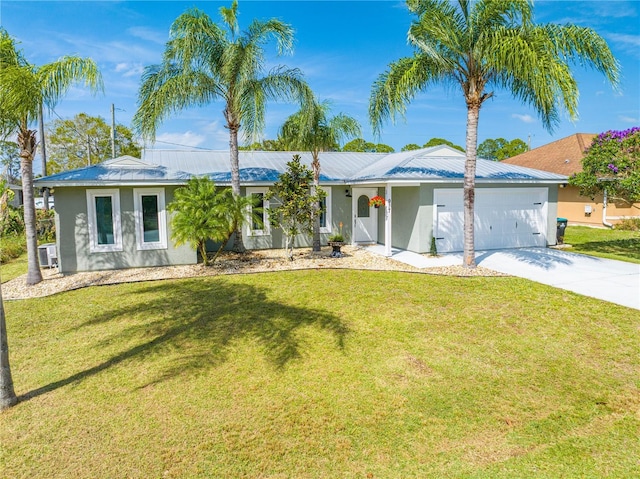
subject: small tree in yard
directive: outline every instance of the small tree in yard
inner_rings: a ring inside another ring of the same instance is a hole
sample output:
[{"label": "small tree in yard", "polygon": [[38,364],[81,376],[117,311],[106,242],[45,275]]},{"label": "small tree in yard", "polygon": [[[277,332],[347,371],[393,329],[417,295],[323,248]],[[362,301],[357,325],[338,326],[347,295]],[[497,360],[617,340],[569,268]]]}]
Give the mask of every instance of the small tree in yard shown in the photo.
[{"label": "small tree in yard", "polygon": [[640,127],[635,127],[622,131],[607,131],[594,138],[582,161],[583,171],[569,178],[569,184],[579,187],[582,195],[591,197],[606,192],[610,198],[622,200],[632,203],[640,200]]},{"label": "small tree in yard", "polygon": [[295,237],[300,234],[312,235],[313,227],[314,209],[326,194],[319,189],[312,195],[311,188],[314,179],[313,172],[307,167],[301,164],[299,155],[294,155],[291,161],[287,163],[287,170],[283,173],[266,194],[266,199],[277,199],[280,205],[269,209],[269,220],[272,226],[281,228],[285,237],[285,251],[288,258],[293,261],[293,248]]},{"label": "small tree in yard", "polygon": [[247,207],[251,205],[251,199],[239,196],[233,196],[231,188],[217,190],[213,181],[205,177],[189,179],[187,185],[176,190],[174,200],[166,207],[173,215],[171,222],[173,239],[177,245],[189,243],[199,252],[205,266],[210,264],[207,254],[206,245],[207,239],[222,244],[211,261],[211,265],[229,241],[236,229],[241,227],[245,219]]}]

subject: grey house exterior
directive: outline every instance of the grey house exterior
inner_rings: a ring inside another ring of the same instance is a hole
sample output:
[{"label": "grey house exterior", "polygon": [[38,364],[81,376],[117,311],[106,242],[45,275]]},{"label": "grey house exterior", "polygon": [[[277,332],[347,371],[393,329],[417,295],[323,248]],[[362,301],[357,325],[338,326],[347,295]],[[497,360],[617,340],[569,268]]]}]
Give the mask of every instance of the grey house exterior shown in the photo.
[{"label": "grey house exterior", "polygon": [[[194,175],[207,175],[220,186],[230,186],[229,153],[224,151],[145,150],[142,160],[124,156],[93,166],[49,176],[36,181],[37,186],[55,188],[58,259],[61,272],[67,272],[197,263],[197,253],[188,246],[175,247],[171,239],[171,222],[166,209],[176,190]],[[383,244],[389,256],[392,247],[423,253],[430,251],[431,238],[435,237],[439,253],[461,251],[463,242],[462,193],[464,154],[452,148],[442,146],[392,154],[332,152],[321,153],[321,185],[327,194],[321,230],[323,244],[342,225],[342,232],[351,244]],[[567,181],[566,176],[479,159],[477,164],[475,229],[477,250],[555,245],[558,185]],[[265,219],[270,205],[262,196],[285,169],[294,152],[241,151],[240,156],[241,193],[262,199]],[[285,244],[280,230],[270,228],[265,220],[264,226],[249,224],[243,230],[245,246],[250,249],[282,248]],[[386,199],[385,206],[378,208],[369,205],[369,199],[377,195]],[[303,163],[310,164],[312,155],[300,151]],[[298,238],[297,246],[308,246],[308,239]]]}]

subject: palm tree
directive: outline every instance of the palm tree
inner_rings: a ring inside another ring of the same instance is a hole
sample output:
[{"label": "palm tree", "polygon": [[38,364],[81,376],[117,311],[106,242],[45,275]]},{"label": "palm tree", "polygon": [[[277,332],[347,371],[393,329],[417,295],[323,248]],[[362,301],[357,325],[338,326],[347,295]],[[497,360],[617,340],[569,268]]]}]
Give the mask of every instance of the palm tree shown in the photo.
[{"label": "palm tree", "polygon": [[37,120],[42,104],[52,109],[73,84],[84,81],[85,85],[96,91],[102,88],[101,76],[96,65],[92,60],[71,56],[64,57],[54,62],[37,67],[28,63],[16,46],[15,42],[4,29],[0,29],[0,115],[5,132],[17,132],[17,142],[19,146],[24,200],[24,217],[27,245],[28,263],[27,284],[31,285],[42,281],[42,276],[38,265],[35,208],[33,193],[33,160],[37,146],[36,131],[29,129],[29,125]]},{"label": "palm tree", "polygon": [[211,265],[227,244],[235,231],[241,227],[244,222],[249,220],[246,213],[253,205],[253,198],[233,195],[229,188],[217,189],[214,182],[207,177],[194,177],[189,180],[186,185],[177,189],[173,201],[166,207],[173,215],[171,220],[172,230],[172,235],[176,245],[190,243],[200,255],[205,266],[210,265],[206,245],[209,239],[221,245],[211,261]]},{"label": "palm tree", "polygon": [[9,355],[8,340],[6,326],[5,314],[2,297],[1,286],[0,289],[0,411],[17,404],[17,398],[14,391],[9,359]]},{"label": "palm tree", "polygon": [[[275,19],[264,21],[253,20],[246,31],[240,33],[237,18],[237,1],[233,0],[231,8],[220,7],[223,26],[216,24],[203,12],[195,8],[186,11],[175,20],[170,31],[170,37],[165,49],[162,64],[149,66],[145,70],[139,92],[139,108],[133,119],[134,126],[145,138],[154,139],[158,124],[172,113],[189,107],[206,105],[215,100],[223,100],[224,106],[225,126],[230,132],[230,154],[232,190],[235,196],[240,196],[240,186],[238,152],[238,133],[241,129],[248,137],[254,137],[263,130],[266,101],[274,99],[296,100],[303,104],[313,98],[312,94],[298,69],[290,69],[280,66],[263,76],[264,58],[263,44],[272,39],[276,40],[278,55],[291,52],[293,45],[293,31],[291,27]],[[241,232],[237,229],[233,246],[236,251],[244,251]]]},{"label": "palm tree", "polygon": [[436,84],[458,85],[461,89],[467,106],[466,153],[464,180],[464,243],[463,266],[475,267],[474,234],[474,198],[478,119],[480,110],[485,101],[492,97],[496,88],[501,88],[535,109],[545,126],[550,132],[558,124],[562,108],[574,119],[577,115],[578,89],[576,81],[571,72],[571,66],[576,64],[600,71],[615,86],[618,81],[618,64],[603,38],[591,29],[570,24],[562,25],[549,24],[537,25],[533,23],[533,3],[529,0],[457,0],[457,4],[448,0],[407,0],[409,10],[418,17],[411,24],[408,34],[408,40],[415,50],[413,56],[399,59],[391,64],[386,72],[380,75],[373,85],[370,98],[369,113],[374,130],[379,134],[383,120],[394,119],[397,113],[404,114],[407,104],[419,93]]},{"label": "palm tree", "polygon": [[[286,120],[281,129],[280,137],[289,150],[304,150],[312,152],[312,160],[313,184],[311,195],[315,196],[319,188],[319,184],[321,167],[319,157],[322,151],[339,150],[339,145],[343,140],[361,135],[360,124],[353,118],[341,113],[332,117],[328,117],[330,106],[329,101],[317,102],[314,98],[314,101],[298,112],[292,115]],[[320,204],[314,208],[313,217],[313,251],[320,251],[320,217],[319,212]]]}]

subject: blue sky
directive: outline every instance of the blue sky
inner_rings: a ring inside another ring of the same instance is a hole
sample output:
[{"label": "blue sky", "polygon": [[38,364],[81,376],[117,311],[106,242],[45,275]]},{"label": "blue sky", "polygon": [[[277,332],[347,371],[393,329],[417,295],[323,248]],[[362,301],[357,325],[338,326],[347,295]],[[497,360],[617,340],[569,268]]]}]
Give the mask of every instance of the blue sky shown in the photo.
[{"label": "blue sky", "polygon": [[[239,0],[240,25],[245,28],[253,18],[278,18],[296,29],[296,47],[293,55],[277,58],[272,44],[267,46],[269,67],[280,64],[300,68],[317,96],[333,102],[333,113],[343,112],[357,118],[362,126],[365,139],[389,144],[397,150],[408,143],[422,144],[433,137],[442,137],[464,146],[466,109],[461,95],[455,87],[436,87],[418,96],[408,108],[406,118],[386,125],[379,140],[373,137],[367,114],[370,86],[392,61],[412,53],[406,42],[406,33],[412,18],[401,1],[277,1]],[[160,62],[171,23],[189,7],[197,6],[217,21],[219,6],[230,6],[230,1],[90,1],[74,2],[58,1],[0,0],[0,24],[17,40],[29,61],[39,65],[69,54],[91,57],[97,62],[104,78],[104,94],[93,96],[81,87],[73,88],[48,119],[71,117],[81,112],[110,119],[110,105],[115,103],[117,123],[129,124],[136,110],[140,74],[145,66]],[[484,105],[480,115],[479,143],[488,138],[520,138],[536,147],[578,132],[596,133],[610,129],[625,129],[640,124],[640,1],[536,1],[536,22],[572,23],[593,28],[606,39],[622,67],[622,82],[617,92],[598,73],[578,67],[574,69],[580,88],[579,119],[574,123],[565,117],[553,133],[547,132],[532,109],[511,98],[508,92],[499,91]],[[228,149],[228,132],[223,128],[222,104],[218,102],[207,107],[186,110],[163,123],[158,132],[156,148],[171,148],[176,144],[212,149]],[[267,128],[263,138],[275,138],[284,119],[296,109],[294,105],[270,104],[267,109]]]}]

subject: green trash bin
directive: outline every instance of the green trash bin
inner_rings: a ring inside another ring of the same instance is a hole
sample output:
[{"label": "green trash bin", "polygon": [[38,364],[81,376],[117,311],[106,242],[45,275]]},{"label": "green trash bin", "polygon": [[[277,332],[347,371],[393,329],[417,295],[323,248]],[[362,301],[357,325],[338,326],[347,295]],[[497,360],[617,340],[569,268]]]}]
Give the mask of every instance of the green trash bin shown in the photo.
[{"label": "green trash bin", "polygon": [[569,220],[565,219],[567,218],[557,217],[557,232],[556,234],[557,244],[563,244],[564,242],[565,231]]}]

